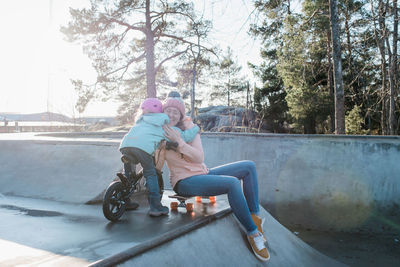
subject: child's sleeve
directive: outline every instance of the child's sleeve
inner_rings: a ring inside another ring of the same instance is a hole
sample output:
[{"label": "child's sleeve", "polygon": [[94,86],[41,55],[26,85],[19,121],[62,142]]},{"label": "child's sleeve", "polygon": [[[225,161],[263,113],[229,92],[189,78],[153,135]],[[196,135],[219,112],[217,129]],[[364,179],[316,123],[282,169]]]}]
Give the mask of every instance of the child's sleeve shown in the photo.
[{"label": "child's sleeve", "polygon": [[184,131],[183,131],[176,127],[171,127],[174,129],[179,131],[181,135],[181,138],[187,143],[188,143],[192,142],[195,137],[200,130],[200,128],[196,125],[193,126],[193,127]]}]

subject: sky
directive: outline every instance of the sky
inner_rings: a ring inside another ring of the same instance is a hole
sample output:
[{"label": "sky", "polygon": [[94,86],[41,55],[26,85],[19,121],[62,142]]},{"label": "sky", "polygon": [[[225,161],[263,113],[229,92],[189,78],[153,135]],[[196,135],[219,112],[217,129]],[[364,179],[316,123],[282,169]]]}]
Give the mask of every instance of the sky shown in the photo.
[{"label": "sky", "polygon": [[[82,49],[79,45],[67,42],[64,36],[59,31],[60,25],[66,25],[69,19],[69,7],[82,7],[87,4],[87,0],[22,0],[16,1],[0,0],[0,33],[2,37],[0,44],[0,112],[24,113],[53,112],[77,118],[78,114],[74,107],[77,97],[70,79],[81,79],[88,83],[95,81],[96,75],[87,56],[83,54]],[[243,68],[244,73],[253,79],[251,72],[247,67],[247,62],[260,63],[260,43],[248,36],[247,32],[249,25],[248,15],[253,11],[252,1],[244,0],[194,0],[196,9],[204,11],[205,16],[213,21],[214,28],[210,37],[224,49],[230,45],[239,63]],[[105,103],[99,102],[89,104],[82,116],[115,116],[119,104],[111,100]]]}]

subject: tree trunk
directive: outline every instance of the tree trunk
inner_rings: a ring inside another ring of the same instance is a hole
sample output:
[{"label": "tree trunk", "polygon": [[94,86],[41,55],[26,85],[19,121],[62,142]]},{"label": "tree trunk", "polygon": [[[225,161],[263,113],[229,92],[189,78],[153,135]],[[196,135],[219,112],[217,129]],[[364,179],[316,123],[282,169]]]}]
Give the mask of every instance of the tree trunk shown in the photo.
[{"label": "tree trunk", "polygon": [[332,39],[333,55],[334,71],[333,69],[334,76],[335,98],[335,134],[345,134],[345,122],[344,99],[344,92],[342,72],[341,54],[340,39],[339,27],[338,23],[337,4],[337,0],[329,0],[330,8],[330,19]]},{"label": "tree trunk", "polygon": [[304,134],[316,134],[316,123],[315,118],[314,116],[310,116],[309,119],[308,117],[304,123]]},{"label": "tree trunk", "polygon": [[[387,80],[386,73],[386,68],[385,63],[386,65],[385,42],[385,37],[386,33],[385,28],[385,17],[384,19],[385,14],[384,5],[382,1],[383,0],[379,0],[378,5],[378,16],[375,15],[373,3],[371,0],[371,10],[374,20],[374,37],[380,53],[381,59],[381,71],[382,81],[380,99],[381,107],[381,134],[384,135],[386,134],[386,78]],[[378,21],[380,34],[378,34],[378,30],[376,26],[376,17],[378,17]]]},{"label": "tree trunk", "polygon": [[246,110],[250,109],[249,108],[250,91],[249,83],[247,80],[246,89]]},{"label": "tree trunk", "polygon": [[347,50],[349,54],[349,59],[348,57],[349,63],[348,62],[350,70],[351,69],[353,64],[352,63],[352,50],[350,32],[350,28],[349,24],[350,16],[349,5],[348,0],[346,2],[345,20],[345,27],[347,46]]},{"label": "tree trunk", "polygon": [[386,81],[387,77],[386,72],[386,62],[385,41],[385,37],[386,33],[385,28],[385,17],[384,19],[385,14],[384,5],[382,1],[383,0],[379,0],[378,9],[378,20],[380,35],[379,37],[376,28],[375,31],[375,38],[380,52],[381,58],[381,73],[382,77],[381,92],[381,100],[380,98],[381,106],[381,130],[382,135],[387,135],[386,126],[386,90],[387,92],[386,85]]},{"label": "tree trunk", "polygon": [[390,87],[390,96],[389,125],[389,129],[390,135],[396,135],[396,129],[395,106],[395,98],[397,86],[397,75],[398,77],[397,68],[397,53],[398,31],[398,19],[397,0],[393,0],[394,25],[393,30],[393,47],[390,71],[391,76],[390,81],[391,82]]},{"label": "tree trunk", "polygon": [[146,54],[146,71],[147,93],[147,97],[152,98],[156,98],[157,96],[155,78],[155,72],[154,45],[154,34],[152,30],[151,20],[150,13],[150,0],[146,0],[146,9],[145,13],[146,21],[146,40],[145,44]]},{"label": "tree trunk", "polygon": [[[327,30],[327,46],[328,66],[328,77],[327,86],[329,91],[330,99],[334,99],[335,98],[333,82],[332,60],[331,55],[332,55],[331,48],[331,37],[330,39],[331,32]],[[334,133],[335,131],[335,108],[333,107],[330,112],[330,119],[331,117],[330,124],[330,133]]]},{"label": "tree trunk", "polygon": [[[349,5],[349,0],[346,0],[345,19],[345,24],[346,40],[347,44],[348,60],[348,67],[347,67],[350,73],[350,79],[352,82],[354,78],[358,76],[357,71],[354,67],[352,53],[351,35],[351,31],[349,23],[351,19],[351,10],[349,10],[350,6]],[[351,94],[353,95],[352,99],[356,105],[360,105],[362,104],[362,100],[358,87],[354,81],[351,86],[350,85],[349,90],[351,90]]]},{"label": "tree trunk", "polygon": [[227,90],[228,88],[227,93],[228,103],[227,103],[229,108],[230,104],[230,80],[228,80],[228,83]]},{"label": "tree trunk", "polygon": [[388,55],[388,59],[389,73],[388,72],[389,80],[389,107],[387,125],[388,123],[388,134],[393,135],[394,129],[394,85],[394,75],[393,60],[393,56],[390,50],[390,46],[388,36],[384,39],[386,39]]},{"label": "tree trunk", "polygon": [[194,60],[195,60],[193,68],[192,84],[191,97],[191,116],[192,120],[194,119],[195,115],[195,87],[197,72],[197,66],[200,56],[201,51],[200,46],[200,37],[198,34],[197,39],[198,37],[197,42],[198,51],[196,57],[193,53]]},{"label": "tree trunk", "polygon": [[196,72],[197,62],[197,58],[195,58],[195,61],[192,72],[192,83],[191,98],[191,111],[190,115],[192,119],[193,120],[194,120],[195,114],[195,90]]}]

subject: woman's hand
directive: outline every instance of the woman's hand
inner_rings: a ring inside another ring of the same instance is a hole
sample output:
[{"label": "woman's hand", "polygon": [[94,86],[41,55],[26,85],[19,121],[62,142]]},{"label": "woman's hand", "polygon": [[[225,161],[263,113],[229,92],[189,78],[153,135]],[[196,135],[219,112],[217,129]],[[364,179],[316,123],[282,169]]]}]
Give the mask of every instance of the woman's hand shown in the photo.
[{"label": "woman's hand", "polygon": [[180,132],[174,129],[167,125],[163,125],[163,128],[165,132],[164,136],[170,140],[170,141],[179,143],[182,139],[181,138]]},{"label": "woman's hand", "polygon": [[166,145],[166,140],[162,140],[159,145],[158,147],[158,151],[159,150],[165,149]]}]

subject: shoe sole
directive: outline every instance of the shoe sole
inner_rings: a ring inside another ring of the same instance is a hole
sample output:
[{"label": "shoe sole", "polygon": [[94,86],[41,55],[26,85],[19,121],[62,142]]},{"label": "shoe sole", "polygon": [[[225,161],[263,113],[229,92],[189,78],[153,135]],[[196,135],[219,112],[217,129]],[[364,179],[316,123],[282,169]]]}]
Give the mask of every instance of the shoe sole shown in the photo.
[{"label": "shoe sole", "polygon": [[149,212],[149,214],[148,212],[149,216],[156,217],[163,216],[161,215],[166,215],[170,212]]}]

